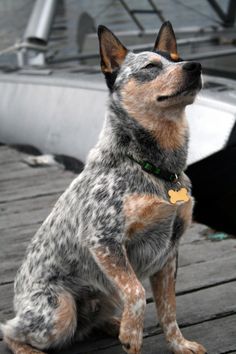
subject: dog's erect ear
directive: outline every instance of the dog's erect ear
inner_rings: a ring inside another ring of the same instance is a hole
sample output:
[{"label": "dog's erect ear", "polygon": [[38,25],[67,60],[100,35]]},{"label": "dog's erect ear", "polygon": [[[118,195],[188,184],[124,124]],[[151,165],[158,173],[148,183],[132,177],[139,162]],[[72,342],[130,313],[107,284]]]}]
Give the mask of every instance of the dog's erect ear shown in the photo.
[{"label": "dog's erect ear", "polygon": [[101,67],[102,71],[104,74],[108,73],[112,73],[120,67],[126,56],[128,52],[128,51],[122,44],[119,40],[109,29],[104,26],[99,25],[98,29],[98,33],[100,49],[101,63]]},{"label": "dog's erect ear", "polygon": [[158,34],[154,47],[153,51],[159,51],[168,52],[173,59],[173,60],[177,60],[179,57],[177,50],[177,46],[176,39],[171,23],[167,21],[162,24],[162,25]]}]

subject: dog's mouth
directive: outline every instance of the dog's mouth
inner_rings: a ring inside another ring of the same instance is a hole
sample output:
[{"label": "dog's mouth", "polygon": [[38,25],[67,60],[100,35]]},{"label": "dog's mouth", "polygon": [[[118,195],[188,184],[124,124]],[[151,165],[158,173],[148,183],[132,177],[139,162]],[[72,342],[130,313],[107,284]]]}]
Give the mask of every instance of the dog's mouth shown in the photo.
[{"label": "dog's mouth", "polygon": [[201,89],[201,80],[202,79],[198,78],[192,81],[188,86],[180,90],[179,90],[173,94],[169,95],[166,95],[158,96],[157,101],[162,102],[171,98],[174,98],[178,96],[184,96],[191,92],[192,91]]}]

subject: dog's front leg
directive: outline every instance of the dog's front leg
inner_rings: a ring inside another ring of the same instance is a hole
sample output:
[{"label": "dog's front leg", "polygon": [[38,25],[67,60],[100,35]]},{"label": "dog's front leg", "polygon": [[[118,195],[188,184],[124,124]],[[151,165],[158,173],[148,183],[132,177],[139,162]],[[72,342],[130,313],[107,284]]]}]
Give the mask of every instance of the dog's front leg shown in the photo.
[{"label": "dog's front leg", "polygon": [[182,334],[180,330],[176,321],[176,309],[175,286],[176,260],[176,256],[167,262],[163,269],[158,272],[150,278],[151,283],[155,302],[156,302],[157,312],[160,324],[164,332],[165,337],[169,346],[173,353],[178,354],[201,354],[206,353],[205,348],[201,345],[195,342],[191,342],[185,339]]},{"label": "dog's front leg", "polygon": [[113,241],[91,250],[97,263],[104,273],[111,281],[122,297],[124,305],[121,321],[119,337],[125,351],[130,354],[139,354],[141,351],[143,332],[143,325],[145,306],[146,306],[145,291],[143,287],[137,278],[128,260],[125,248],[119,243],[113,240],[109,240]]}]

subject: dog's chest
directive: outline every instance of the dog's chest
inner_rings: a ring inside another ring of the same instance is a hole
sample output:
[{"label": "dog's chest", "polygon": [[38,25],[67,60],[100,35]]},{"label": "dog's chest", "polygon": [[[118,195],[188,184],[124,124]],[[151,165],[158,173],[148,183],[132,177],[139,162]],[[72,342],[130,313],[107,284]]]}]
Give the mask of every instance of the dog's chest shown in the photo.
[{"label": "dog's chest", "polygon": [[[126,245],[129,259],[135,271],[140,278],[149,276],[160,269],[163,265],[166,259],[175,246],[176,245],[175,232],[175,226],[177,223],[184,223],[184,220],[180,220],[179,214],[181,213],[183,208],[189,211],[189,219],[191,216],[191,207],[190,203],[172,204],[156,196],[135,194],[127,197],[124,203],[124,211],[126,223],[125,225],[126,233]],[[183,225],[178,224],[178,228],[183,228]]]},{"label": "dog's chest", "polygon": [[161,198],[154,195],[140,194],[133,194],[126,197],[124,201],[124,207],[123,207],[125,219],[125,228],[126,238],[130,240],[134,238],[137,234],[144,233],[154,226],[159,226],[168,219],[174,216],[177,210],[177,206],[170,203]]}]

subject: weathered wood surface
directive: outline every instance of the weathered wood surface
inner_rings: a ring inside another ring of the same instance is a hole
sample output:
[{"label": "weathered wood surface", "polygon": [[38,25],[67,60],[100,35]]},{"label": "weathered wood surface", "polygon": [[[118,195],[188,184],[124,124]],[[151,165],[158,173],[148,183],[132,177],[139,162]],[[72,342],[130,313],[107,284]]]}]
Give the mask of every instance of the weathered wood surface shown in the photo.
[{"label": "weathered wood surface", "polygon": [[[183,238],[180,249],[180,257],[177,286],[178,321],[188,339],[198,340],[206,346],[209,354],[236,353],[236,238],[230,238],[217,242],[209,241],[204,235],[207,227],[203,225],[194,224]],[[31,168],[22,161],[27,156],[5,146],[0,146],[0,239],[1,243],[0,252],[0,323],[13,316],[12,304],[13,290],[13,282],[16,270],[21,262],[28,243],[40,224],[48,214],[58,197],[69,184],[76,175],[56,166],[49,167]],[[160,329],[157,325],[157,319],[155,313],[155,307],[152,301],[149,283],[146,281],[148,305],[146,311],[143,353],[149,354],[160,353],[165,354],[169,353]],[[90,339],[82,343],[75,343],[69,348],[50,353],[57,354],[87,354],[91,353],[118,354],[123,352],[117,340],[97,334],[93,334]],[[9,354],[2,341],[0,332],[0,354]]]}]

